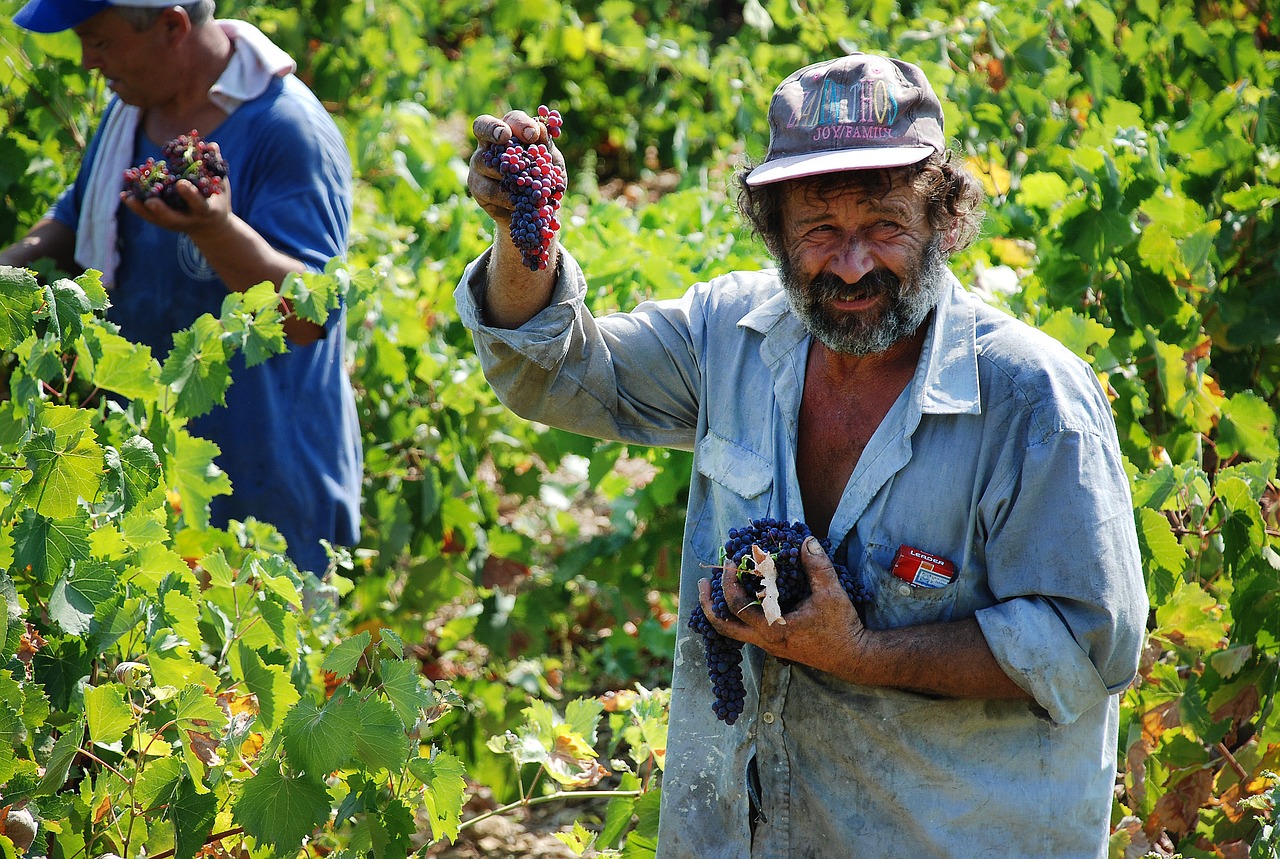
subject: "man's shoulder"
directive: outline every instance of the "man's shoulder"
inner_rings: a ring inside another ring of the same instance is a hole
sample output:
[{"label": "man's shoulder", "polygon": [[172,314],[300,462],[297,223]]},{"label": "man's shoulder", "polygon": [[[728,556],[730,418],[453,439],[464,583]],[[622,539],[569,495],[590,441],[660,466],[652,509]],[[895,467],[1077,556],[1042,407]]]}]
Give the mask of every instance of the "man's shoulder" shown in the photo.
[{"label": "man's shoulder", "polygon": [[274,79],[263,94],[241,105],[236,111],[242,120],[248,120],[261,131],[274,132],[291,132],[310,137],[321,128],[337,130],[332,118],[309,88],[293,74]]},{"label": "man's shoulder", "polygon": [[710,317],[729,317],[735,322],[747,316],[763,314],[767,316],[785,312],[786,302],[777,272],[773,269],[756,270],[738,270],[695,284],[689,291],[688,296],[704,309],[705,314]]},{"label": "man's shoulder", "polygon": [[1080,416],[1090,416],[1089,423],[1101,413],[1109,413],[1109,406],[1103,394],[1100,382],[1090,364],[1050,335],[971,294],[967,294],[966,303],[973,308],[975,319],[975,344],[986,398],[1007,396],[1015,398],[1034,411],[1056,415],[1059,422],[1066,413],[1079,412]]}]

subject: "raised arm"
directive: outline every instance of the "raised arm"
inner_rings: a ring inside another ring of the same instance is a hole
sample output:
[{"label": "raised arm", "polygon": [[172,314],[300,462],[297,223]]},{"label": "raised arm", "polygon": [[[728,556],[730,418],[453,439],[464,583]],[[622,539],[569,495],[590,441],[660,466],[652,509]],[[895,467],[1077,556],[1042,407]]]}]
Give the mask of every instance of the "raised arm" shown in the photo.
[{"label": "raised arm", "polygon": [[478,146],[470,161],[468,189],[481,208],[495,220],[495,237],[493,251],[490,255],[483,309],[486,324],[500,328],[518,328],[548,305],[553,290],[558,260],[558,239],[552,236],[545,269],[534,271],[523,263],[521,253],[510,236],[510,225],[514,213],[510,196],[499,187],[500,172],[486,163],[484,152],[492,144],[505,144],[513,138],[528,145],[541,143],[551,148],[555,162],[563,167],[563,157],[553,146],[546,126],[522,111],[511,111],[501,119],[488,115],[477,117],[472,125]]}]

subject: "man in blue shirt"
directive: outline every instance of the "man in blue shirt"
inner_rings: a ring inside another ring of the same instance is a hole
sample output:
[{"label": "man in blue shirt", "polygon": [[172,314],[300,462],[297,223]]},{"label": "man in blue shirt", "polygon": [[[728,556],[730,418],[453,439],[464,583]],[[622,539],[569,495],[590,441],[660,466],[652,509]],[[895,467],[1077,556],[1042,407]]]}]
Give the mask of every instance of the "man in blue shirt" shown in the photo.
[{"label": "man in blue shirt", "polygon": [[[36,33],[72,29],[81,40],[84,67],[100,71],[114,94],[74,183],[24,239],[0,253],[0,263],[19,266],[49,256],[64,270],[99,269],[110,292],[109,316],[129,339],[149,346],[161,361],[173,347],[173,335],[207,312],[218,315],[225,296],[268,280],[278,287],[289,273],[322,270],[328,260],[345,253],[351,214],[351,167],[343,138],[315,96],[292,74],[294,63],[255,28],[243,22],[213,20],[213,0],[201,0],[185,5],[146,0],[125,7],[101,0],[30,0],[13,20]],[[211,522],[219,526],[251,516],[273,523],[287,540],[289,555],[300,568],[322,575],[329,563],[321,539],[340,546],[357,543],[362,457],[353,393],[343,362],[345,313],[339,307],[322,326],[289,315],[285,322],[288,351],[250,369],[236,356],[226,405],[190,422],[189,431],[217,443],[222,452],[216,461],[232,480],[233,494],[211,502]],[[224,192],[206,198],[188,181],[176,186],[187,207],[183,212],[159,199],[122,199],[123,169],[161,156],[162,144],[192,130],[218,146],[231,171]]]},{"label": "man in blue shirt", "polygon": [[[498,226],[495,245],[467,269],[455,295],[492,385],[509,407],[525,417],[591,436],[694,450],[658,851],[661,857],[1001,857],[1099,859],[1106,856],[1118,731],[1118,697],[1135,675],[1148,610],[1128,487],[1107,398],[1090,368],[1054,340],[976,299],[950,273],[945,259],[975,236],[983,200],[978,184],[949,158],[938,99],[919,68],[894,59],[854,54],[803,68],[779,84],[770,107],[770,147],[764,162],[740,175],[742,212],[778,262],[777,271],[739,272],[694,286],[683,296],[596,319],[585,309],[586,277],[571,255],[553,243],[546,270],[530,271],[506,234],[513,209],[481,151],[495,141],[550,142],[538,123],[522,112],[477,118],[469,189]],[[730,619],[715,618],[705,568],[716,565],[729,531],[765,517],[803,522],[832,545],[831,558],[811,539],[801,556],[814,593],[777,624],[727,569],[721,577]],[[745,643],[743,714],[730,725],[715,716],[701,637],[688,628],[689,613],[700,604],[719,632]],[[832,560],[851,568],[871,599],[856,611],[835,577]]]}]

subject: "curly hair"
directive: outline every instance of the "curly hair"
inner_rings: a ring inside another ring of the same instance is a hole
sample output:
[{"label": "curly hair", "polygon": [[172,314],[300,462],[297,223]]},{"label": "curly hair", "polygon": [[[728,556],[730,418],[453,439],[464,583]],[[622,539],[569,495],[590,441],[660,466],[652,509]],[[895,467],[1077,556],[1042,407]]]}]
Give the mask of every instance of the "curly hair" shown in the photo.
[{"label": "curly hair", "polygon": [[802,194],[813,194],[821,199],[848,191],[856,191],[869,196],[882,196],[895,187],[910,186],[926,200],[928,220],[932,228],[940,234],[955,231],[951,252],[963,250],[977,237],[984,215],[985,193],[980,183],[958,160],[953,152],[949,150],[931,156],[916,164],[895,168],[853,170],[822,174],[789,181],[753,186],[744,181],[754,165],[741,168],[735,176],[738,192],[738,209],[747,224],[774,258],[779,258],[783,247],[782,201],[785,186],[793,186]]}]

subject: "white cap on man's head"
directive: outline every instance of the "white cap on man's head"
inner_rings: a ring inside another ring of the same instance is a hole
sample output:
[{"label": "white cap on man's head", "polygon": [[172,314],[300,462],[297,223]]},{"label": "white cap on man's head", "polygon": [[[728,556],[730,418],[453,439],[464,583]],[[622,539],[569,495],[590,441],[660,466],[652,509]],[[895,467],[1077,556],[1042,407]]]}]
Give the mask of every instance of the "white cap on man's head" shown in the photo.
[{"label": "white cap on man's head", "polygon": [[946,148],[941,104],[921,69],[905,61],[858,53],[806,66],[788,77],[776,89],[769,108],[770,144],[765,160],[745,178],[748,185],[760,185],[830,172],[897,167],[914,164]]},{"label": "white cap on man's head", "polygon": [[118,5],[154,8],[165,8],[177,5],[186,5],[172,0],[129,0],[125,3],[112,3],[105,0],[30,0],[13,18],[15,24],[27,30],[42,33],[54,33],[73,28],[106,9]]}]

